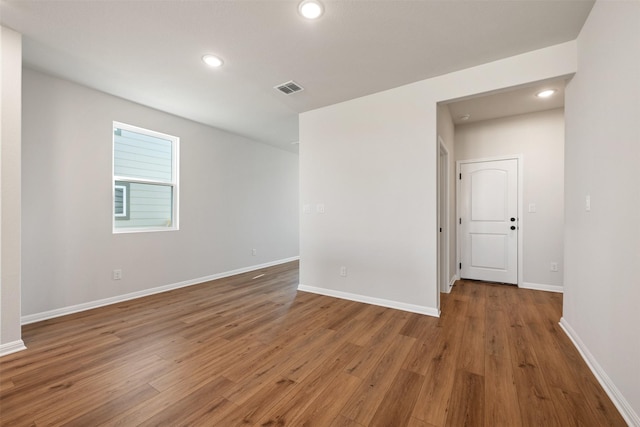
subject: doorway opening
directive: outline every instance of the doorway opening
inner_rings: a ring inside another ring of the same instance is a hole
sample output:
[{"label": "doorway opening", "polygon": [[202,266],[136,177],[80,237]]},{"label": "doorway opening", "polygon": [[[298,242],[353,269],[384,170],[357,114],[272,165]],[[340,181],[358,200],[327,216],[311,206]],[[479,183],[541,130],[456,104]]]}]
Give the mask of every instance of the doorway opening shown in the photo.
[{"label": "doorway opening", "polygon": [[[458,185],[457,162],[520,156],[518,167],[519,185],[517,215],[508,216],[508,223],[514,218],[517,235],[517,285],[522,288],[563,292],[564,232],[564,89],[567,81],[566,76],[440,102],[437,106],[437,135],[444,139],[449,156],[449,194],[450,208],[449,274],[452,285],[461,277],[460,217],[458,213]],[[439,292],[449,292],[444,286],[440,271],[444,272],[443,260],[446,256],[443,242],[438,241],[438,287]],[[554,96],[543,101],[534,95],[547,86],[558,90]],[[442,215],[443,196],[437,193],[438,215]],[[440,137],[436,149],[440,150]],[[441,168],[441,158],[436,163]],[[438,193],[442,189],[438,181]]]},{"label": "doorway opening", "polygon": [[438,135],[439,146],[438,175],[438,254],[438,275],[439,291],[448,293],[450,289],[450,274],[449,267],[450,263],[449,256],[450,227],[449,220],[450,193],[449,172],[449,153],[442,138]]}]

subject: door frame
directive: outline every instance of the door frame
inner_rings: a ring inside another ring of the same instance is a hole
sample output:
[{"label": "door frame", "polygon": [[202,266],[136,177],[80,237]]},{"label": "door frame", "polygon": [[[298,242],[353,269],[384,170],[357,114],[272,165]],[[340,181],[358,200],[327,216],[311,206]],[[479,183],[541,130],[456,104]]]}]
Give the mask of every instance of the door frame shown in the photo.
[{"label": "door frame", "polygon": [[[463,164],[508,160],[516,159],[517,163],[517,196],[518,226],[517,235],[518,239],[517,252],[517,266],[518,270],[517,275],[517,286],[522,288],[523,280],[523,232],[525,225],[523,206],[524,206],[523,190],[524,186],[523,172],[524,168],[524,156],[520,153],[515,155],[495,156],[456,161],[456,177],[460,177],[462,163]],[[456,234],[456,255],[457,259],[456,266],[456,272],[458,277],[460,277],[460,270],[462,239],[461,233],[459,231],[461,214],[460,209],[461,203],[461,199],[460,179],[456,179],[456,214],[458,231]]]},{"label": "door frame", "polygon": [[[437,267],[438,275],[438,286],[439,292],[449,293],[451,288],[449,285],[451,280],[450,263],[450,186],[449,159],[449,153],[442,137],[438,134],[438,148],[437,181],[438,203],[437,212],[437,227],[442,227],[443,231],[437,233],[438,237],[438,263]],[[445,161],[444,166],[442,156]]]}]

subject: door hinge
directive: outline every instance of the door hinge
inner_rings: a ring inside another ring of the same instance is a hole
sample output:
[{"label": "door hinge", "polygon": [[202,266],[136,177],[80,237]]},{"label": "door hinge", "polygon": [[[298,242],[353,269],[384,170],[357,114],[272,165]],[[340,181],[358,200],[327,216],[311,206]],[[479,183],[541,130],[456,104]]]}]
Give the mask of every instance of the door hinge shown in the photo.
[{"label": "door hinge", "polygon": [[461,218],[459,218],[459,223],[461,226]]},{"label": "door hinge", "polygon": [[442,227],[440,227],[439,230],[439,232],[442,232]]},{"label": "door hinge", "polygon": [[459,263],[459,269],[463,268],[462,267],[462,263]]},{"label": "door hinge", "polygon": [[459,180],[461,180],[462,176],[461,172],[460,174],[459,172]]}]

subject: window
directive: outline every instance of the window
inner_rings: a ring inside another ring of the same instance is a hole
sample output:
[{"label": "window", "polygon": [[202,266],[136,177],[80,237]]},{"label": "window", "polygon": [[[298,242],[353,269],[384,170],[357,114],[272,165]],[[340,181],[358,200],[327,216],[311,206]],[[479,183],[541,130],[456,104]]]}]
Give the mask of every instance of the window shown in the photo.
[{"label": "window", "polygon": [[113,233],[149,231],[178,230],[178,168],[179,138],[125,124],[113,122]]}]

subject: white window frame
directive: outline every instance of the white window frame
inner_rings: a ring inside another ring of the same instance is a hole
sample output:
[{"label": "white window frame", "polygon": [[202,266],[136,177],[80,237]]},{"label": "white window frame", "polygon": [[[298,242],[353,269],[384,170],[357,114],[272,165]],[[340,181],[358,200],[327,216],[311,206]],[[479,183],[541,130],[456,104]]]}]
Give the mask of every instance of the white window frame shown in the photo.
[{"label": "white window frame", "polygon": [[[112,132],[112,179],[111,183],[112,195],[111,209],[113,234],[121,234],[147,232],[168,231],[179,231],[179,152],[180,138],[178,137],[147,129],[115,121],[113,121]],[[137,178],[119,175],[115,175],[115,129],[121,129],[167,140],[171,141],[172,151],[172,181],[170,182],[148,179]],[[126,227],[116,228],[116,216],[114,211],[115,201],[115,187],[117,181],[122,181],[130,183],[135,183],[168,186],[172,188],[172,218],[171,225],[163,227],[159,226],[133,227]]]}]

